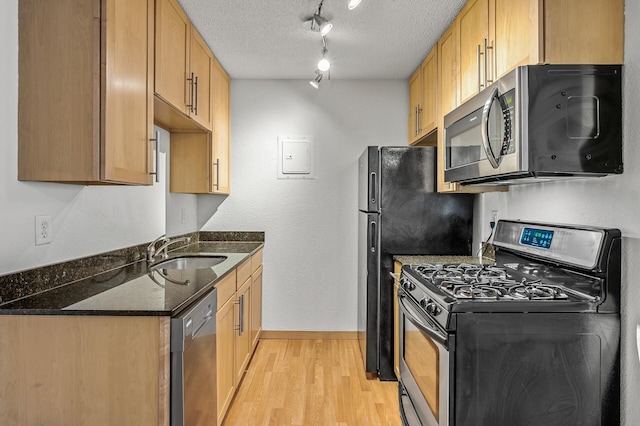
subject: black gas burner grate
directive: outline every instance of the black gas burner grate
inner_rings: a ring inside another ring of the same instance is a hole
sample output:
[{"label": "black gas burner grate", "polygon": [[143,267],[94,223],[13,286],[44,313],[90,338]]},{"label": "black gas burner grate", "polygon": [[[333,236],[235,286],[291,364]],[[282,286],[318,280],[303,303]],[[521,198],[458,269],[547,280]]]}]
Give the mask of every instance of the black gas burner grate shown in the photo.
[{"label": "black gas burner grate", "polygon": [[[560,286],[543,283],[541,279],[531,279],[523,278],[519,280],[513,278],[508,274],[506,269],[490,265],[460,264],[446,264],[442,265],[428,264],[426,265],[417,265],[412,267],[425,281],[434,285],[453,298],[460,300],[468,299],[479,300],[564,300],[568,299],[568,295]],[[523,270],[530,275],[532,271],[539,271],[539,265],[511,265],[511,269]]]}]

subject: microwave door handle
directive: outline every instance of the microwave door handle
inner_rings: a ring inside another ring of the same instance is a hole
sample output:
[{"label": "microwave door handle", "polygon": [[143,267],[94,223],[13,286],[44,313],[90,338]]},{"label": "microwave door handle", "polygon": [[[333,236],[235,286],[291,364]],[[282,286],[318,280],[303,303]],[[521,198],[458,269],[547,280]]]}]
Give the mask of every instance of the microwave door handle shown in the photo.
[{"label": "microwave door handle", "polygon": [[417,311],[410,306],[408,304],[404,295],[399,295],[398,301],[401,308],[405,314],[409,316],[414,324],[419,326],[422,331],[429,335],[433,340],[446,348],[447,346],[447,336],[434,325],[433,324],[429,324],[421,319],[421,315],[417,313]]},{"label": "microwave door handle", "polygon": [[488,160],[494,169],[497,169],[499,166],[499,160],[495,155],[489,142],[489,127],[488,123],[489,117],[493,103],[494,99],[498,98],[499,94],[498,88],[496,86],[492,91],[484,106],[482,116],[481,129],[482,143]]}]

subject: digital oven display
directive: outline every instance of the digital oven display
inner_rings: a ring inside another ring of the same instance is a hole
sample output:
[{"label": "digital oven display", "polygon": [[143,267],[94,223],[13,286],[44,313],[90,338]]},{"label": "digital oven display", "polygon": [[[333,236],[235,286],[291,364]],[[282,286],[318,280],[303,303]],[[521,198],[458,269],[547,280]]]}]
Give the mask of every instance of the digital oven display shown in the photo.
[{"label": "digital oven display", "polygon": [[520,240],[520,244],[522,244],[545,249],[549,249],[550,248],[554,233],[554,231],[548,230],[543,230],[531,228],[524,228]]}]

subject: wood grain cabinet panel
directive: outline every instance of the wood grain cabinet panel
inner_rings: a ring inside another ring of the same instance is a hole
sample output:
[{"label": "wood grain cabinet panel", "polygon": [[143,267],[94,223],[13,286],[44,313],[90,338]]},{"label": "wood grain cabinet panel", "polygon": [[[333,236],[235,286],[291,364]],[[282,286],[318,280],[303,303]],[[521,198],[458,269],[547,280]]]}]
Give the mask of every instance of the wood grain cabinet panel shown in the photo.
[{"label": "wood grain cabinet panel", "polygon": [[459,53],[459,78],[460,104],[479,93],[486,85],[486,61],[489,26],[489,0],[470,0],[460,12],[457,18]]},{"label": "wood grain cabinet panel", "polygon": [[102,183],[151,184],[153,168],[153,54],[153,0],[62,0],[58,1],[22,0],[19,4],[19,35],[18,176],[20,180],[27,180],[90,184]]},{"label": "wood grain cabinet panel", "polygon": [[437,127],[437,70],[437,64],[438,58],[436,45],[423,61],[421,65],[412,76],[409,81],[410,110],[409,113],[409,144],[413,145],[418,144],[424,145],[425,136],[431,134]]},{"label": "wood grain cabinet panel", "polygon": [[4,425],[169,425],[169,368],[170,350],[169,317],[132,317],[120,316],[110,317],[59,315],[53,316],[35,315],[31,316],[1,315],[0,321],[0,415]]},{"label": "wood grain cabinet panel", "polygon": [[168,130],[212,130],[211,84],[213,61],[213,54],[176,0],[157,0],[156,11],[155,68],[155,95],[160,102],[156,102],[158,113],[155,117],[155,122]]},{"label": "wood grain cabinet panel", "polygon": [[230,85],[230,80],[228,75],[214,57],[212,73],[213,132],[212,148],[210,161],[211,163],[211,193],[220,194],[230,194]]},{"label": "wood grain cabinet panel", "polygon": [[262,282],[263,270],[261,265],[253,274],[251,278],[252,279],[251,290],[251,306],[250,321],[251,325],[250,329],[251,335],[251,345],[254,350],[259,340],[262,329]]}]

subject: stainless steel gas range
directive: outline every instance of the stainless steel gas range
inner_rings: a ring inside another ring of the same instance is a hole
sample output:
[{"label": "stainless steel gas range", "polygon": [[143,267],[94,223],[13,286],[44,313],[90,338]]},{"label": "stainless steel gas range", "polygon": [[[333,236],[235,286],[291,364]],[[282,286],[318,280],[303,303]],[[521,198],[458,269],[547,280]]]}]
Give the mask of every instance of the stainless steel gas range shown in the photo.
[{"label": "stainless steel gas range", "polygon": [[620,425],[619,380],[621,239],[620,230],[499,220],[493,242],[496,252],[496,262],[492,265],[456,264],[405,265],[402,270],[399,293],[400,380],[399,385],[400,411],[405,425],[488,425]]}]

